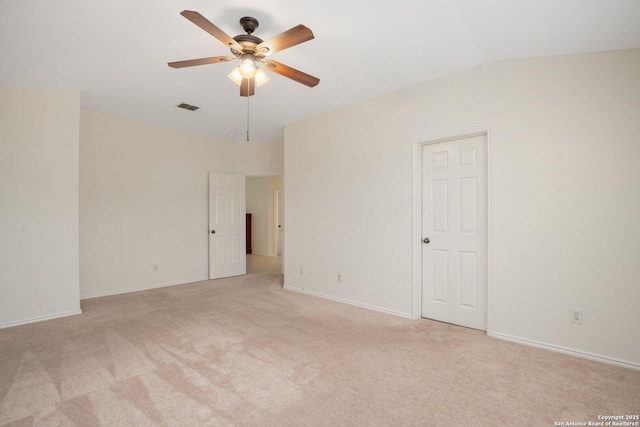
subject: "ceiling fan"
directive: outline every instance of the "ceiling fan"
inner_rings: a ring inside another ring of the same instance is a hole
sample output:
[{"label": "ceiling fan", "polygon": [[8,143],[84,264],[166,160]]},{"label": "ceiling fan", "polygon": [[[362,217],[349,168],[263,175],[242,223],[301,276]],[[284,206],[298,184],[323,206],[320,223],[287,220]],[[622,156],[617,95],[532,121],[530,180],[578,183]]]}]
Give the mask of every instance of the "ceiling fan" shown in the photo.
[{"label": "ceiling fan", "polygon": [[239,22],[247,34],[238,35],[232,38],[196,11],[183,10],[180,14],[195,24],[229,47],[234,57],[226,56],[220,56],[173,62],[167,64],[173,68],[179,68],[224,62],[240,59],[242,63],[228,76],[240,85],[240,95],[247,97],[255,94],[255,87],[265,83],[268,77],[256,66],[256,62],[264,64],[266,69],[310,87],[314,87],[321,81],[315,77],[273,60],[267,59],[269,55],[315,38],[312,31],[303,25],[296,26],[265,41],[253,35],[253,33],[259,24],[257,19],[250,17],[242,17]]}]

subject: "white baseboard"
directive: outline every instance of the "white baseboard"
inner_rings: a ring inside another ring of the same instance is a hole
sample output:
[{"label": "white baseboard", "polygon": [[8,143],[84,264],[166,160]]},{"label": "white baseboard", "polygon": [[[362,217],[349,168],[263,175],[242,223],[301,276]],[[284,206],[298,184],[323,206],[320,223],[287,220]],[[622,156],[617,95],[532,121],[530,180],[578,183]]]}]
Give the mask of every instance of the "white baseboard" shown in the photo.
[{"label": "white baseboard", "polygon": [[609,357],[581,351],[564,347],[540,342],[495,332],[493,332],[490,336],[500,339],[516,343],[565,354],[581,358],[613,365],[640,371],[640,364]]},{"label": "white baseboard", "polygon": [[284,284],[283,289],[290,291],[304,294],[318,297],[330,300],[355,306],[363,308],[388,314],[409,319],[413,319],[412,314],[400,312],[379,307],[367,304],[357,302],[333,296],[313,291],[306,290],[301,288],[293,287]]},{"label": "white baseboard", "polygon": [[65,317],[75,315],[81,314],[83,310],[79,309],[78,310],[74,310],[66,312],[58,313],[46,316],[32,318],[1,324],[0,325],[0,329],[18,326],[33,323]]},{"label": "white baseboard", "polygon": [[209,280],[208,276],[203,278],[196,278],[172,282],[163,283],[140,287],[123,289],[119,290],[103,292],[81,295],[81,300],[114,295],[147,290],[166,287],[180,285],[197,282]]}]

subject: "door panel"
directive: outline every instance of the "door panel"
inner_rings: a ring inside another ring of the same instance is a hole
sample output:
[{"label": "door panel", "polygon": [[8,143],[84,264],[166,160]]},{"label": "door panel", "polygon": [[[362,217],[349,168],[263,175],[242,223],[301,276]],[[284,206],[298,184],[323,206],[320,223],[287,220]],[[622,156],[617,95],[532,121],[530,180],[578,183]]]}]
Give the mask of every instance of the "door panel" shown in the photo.
[{"label": "door panel", "polygon": [[444,250],[433,250],[431,260],[432,260],[431,267],[431,280],[433,292],[432,302],[448,303],[448,285],[447,287],[449,272],[448,251]]},{"label": "door panel", "polygon": [[477,266],[478,262],[478,258],[477,253],[471,252],[464,252],[462,250],[459,254],[460,258],[460,305],[472,308],[477,308],[478,284],[478,270]]},{"label": "door panel", "polygon": [[460,217],[460,227],[459,229],[461,234],[473,234],[477,233],[477,213],[478,208],[477,187],[477,177],[467,177],[459,179],[460,203],[460,209],[459,213]]},{"label": "door panel", "polygon": [[487,217],[487,159],[486,136],[482,135],[422,146],[422,228],[422,239],[429,238],[429,243],[422,244],[422,316],[445,322],[486,330],[487,302],[487,254],[488,250]]},{"label": "door panel", "polygon": [[432,183],[432,195],[433,199],[432,204],[432,229],[437,232],[442,232],[446,233],[448,230],[448,180],[434,180]]},{"label": "door panel", "polygon": [[209,259],[209,278],[213,279],[246,274],[246,264],[245,191],[245,177],[241,175],[215,173],[211,172],[209,176]]}]

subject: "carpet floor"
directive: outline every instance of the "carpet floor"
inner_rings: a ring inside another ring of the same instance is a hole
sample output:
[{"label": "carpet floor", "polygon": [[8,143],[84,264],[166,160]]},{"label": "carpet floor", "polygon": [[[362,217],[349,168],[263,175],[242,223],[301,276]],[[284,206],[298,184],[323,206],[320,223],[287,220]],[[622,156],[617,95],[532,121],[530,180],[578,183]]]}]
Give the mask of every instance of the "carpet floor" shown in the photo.
[{"label": "carpet floor", "polygon": [[427,320],[413,321],[305,295],[283,291],[279,275],[250,274],[242,277],[203,282],[81,301],[84,314],[0,330],[0,425],[23,426],[492,426],[501,425],[553,426],[555,422],[597,422],[600,415],[640,414],[640,372],[489,338],[485,333]]},{"label": "carpet floor", "polygon": [[246,255],[247,271],[248,274],[257,274],[278,275],[282,274],[281,260],[281,256],[267,256],[252,254]]}]

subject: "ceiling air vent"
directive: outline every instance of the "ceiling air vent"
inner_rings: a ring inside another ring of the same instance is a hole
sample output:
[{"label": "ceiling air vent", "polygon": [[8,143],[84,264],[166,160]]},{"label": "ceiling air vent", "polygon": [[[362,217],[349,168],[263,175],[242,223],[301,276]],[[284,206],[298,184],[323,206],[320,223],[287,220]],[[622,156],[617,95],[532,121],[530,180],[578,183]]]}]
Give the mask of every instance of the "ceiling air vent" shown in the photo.
[{"label": "ceiling air vent", "polygon": [[182,103],[176,106],[179,108],[185,109],[190,111],[194,111],[200,108],[200,107],[192,105],[186,103]]}]

